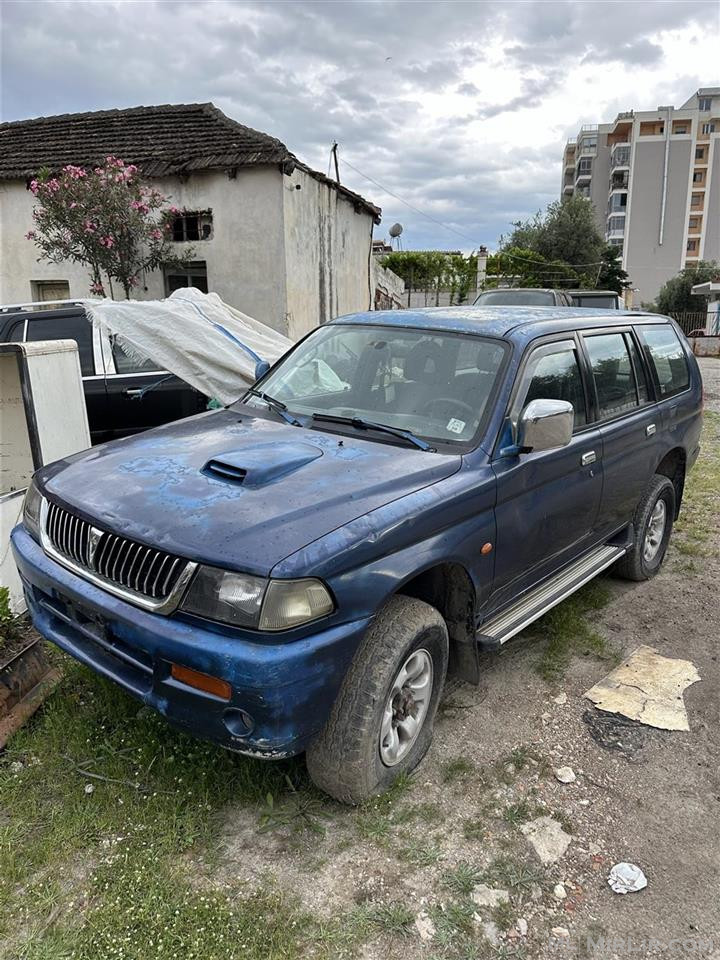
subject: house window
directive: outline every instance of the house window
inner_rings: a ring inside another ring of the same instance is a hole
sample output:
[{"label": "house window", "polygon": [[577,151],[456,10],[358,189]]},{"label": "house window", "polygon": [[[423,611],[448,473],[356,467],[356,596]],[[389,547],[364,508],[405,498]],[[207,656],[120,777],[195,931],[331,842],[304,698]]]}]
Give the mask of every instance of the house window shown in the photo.
[{"label": "house window", "polygon": [[172,228],[173,240],[177,242],[208,240],[212,234],[212,211],[184,211],[175,215],[172,221]]},{"label": "house window", "polygon": [[694,239],[689,239],[687,242],[687,252],[692,252],[696,251],[697,247],[697,241]]},{"label": "house window", "polygon": [[702,182],[703,178],[703,172],[701,171],[695,171],[693,174],[693,181],[694,183],[698,183]]},{"label": "house window", "polygon": [[164,271],[165,289],[166,297],[177,290],[188,287],[195,287],[204,293],[208,293],[207,266],[203,260],[178,267],[176,266],[165,267]]},{"label": "house window", "polygon": [[711,98],[707,97],[700,97],[699,100],[699,110],[702,112],[706,112],[711,110]]},{"label": "house window", "polygon": [[[31,281],[31,285],[32,297],[35,302],[49,303],[60,300],[66,300],[70,298],[69,282],[64,280],[50,280],[48,281]],[[51,309],[51,306],[43,309]]]},{"label": "house window", "polygon": [[705,147],[698,147],[695,151],[695,159],[700,161],[704,160],[705,154]]},{"label": "house window", "polygon": [[715,125],[713,121],[709,123],[702,123],[702,134],[710,134],[715,132]]},{"label": "house window", "polygon": [[689,219],[689,230],[697,230],[698,226],[698,218],[696,217],[692,217],[690,218]]}]

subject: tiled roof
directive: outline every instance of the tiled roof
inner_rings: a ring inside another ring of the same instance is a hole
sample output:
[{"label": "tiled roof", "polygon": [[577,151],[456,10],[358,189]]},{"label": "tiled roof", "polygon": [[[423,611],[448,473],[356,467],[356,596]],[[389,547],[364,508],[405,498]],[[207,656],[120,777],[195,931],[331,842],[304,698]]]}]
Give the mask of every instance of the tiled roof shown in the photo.
[{"label": "tiled roof", "polygon": [[381,211],[367,200],[301,163],[280,140],[245,126],[229,118],[211,103],[196,104],[174,104],[61,115],[0,124],[0,179],[25,179],[34,176],[43,166],[57,171],[67,164],[94,166],[111,154],[138,166],[145,177],[157,177],[203,170],[230,170],[238,167],[265,164],[280,165],[289,172],[297,166],[336,189],[350,201],[367,209],[378,222]]}]

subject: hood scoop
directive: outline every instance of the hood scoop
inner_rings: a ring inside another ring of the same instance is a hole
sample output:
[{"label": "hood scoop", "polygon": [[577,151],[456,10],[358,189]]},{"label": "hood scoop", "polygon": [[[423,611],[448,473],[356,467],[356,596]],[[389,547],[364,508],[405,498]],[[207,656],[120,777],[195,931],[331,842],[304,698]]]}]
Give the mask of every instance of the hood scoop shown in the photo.
[{"label": "hood scoop", "polygon": [[235,485],[249,487],[260,487],[271,483],[292,473],[322,456],[322,450],[314,445],[301,442],[278,443],[272,442],[248,445],[240,449],[219,454],[207,461],[201,472],[211,479]]}]

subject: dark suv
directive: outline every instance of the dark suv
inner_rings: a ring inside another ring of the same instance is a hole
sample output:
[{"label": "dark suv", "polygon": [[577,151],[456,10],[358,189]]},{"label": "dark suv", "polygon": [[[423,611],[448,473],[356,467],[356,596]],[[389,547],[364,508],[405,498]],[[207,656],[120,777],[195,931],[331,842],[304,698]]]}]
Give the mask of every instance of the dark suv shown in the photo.
[{"label": "dark suv", "polygon": [[82,306],[72,305],[51,309],[34,307],[0,310],[0,342],[19,342],[64,339],[74,340],[78,347],[88,418],[92,441],[96,443],[132,434],[200,412],[207,407],[207,398],[179,378],[157,368],[151,363],[139,363],[129,357],[121,347],[91,325]]},{"label": "dark suv", "polygon": [[702,385],[696,361],[676,324],[666,317],[568,308],[503,308],[377,311],[340,318],[313,331],[272,367],[241,400],[228,407],[71,457],[37,471],[12,541],[33,622],[41,633],[185,730],[244,754],[271,759],[306,751],[310,774],[324,790],[343,801],[359,802],[417,765],[427,750],[447,671],[477,683],[480,649],[493,651],[604,569],[639,582],[658,572],[681,504],[685,478],[699,451]]}]

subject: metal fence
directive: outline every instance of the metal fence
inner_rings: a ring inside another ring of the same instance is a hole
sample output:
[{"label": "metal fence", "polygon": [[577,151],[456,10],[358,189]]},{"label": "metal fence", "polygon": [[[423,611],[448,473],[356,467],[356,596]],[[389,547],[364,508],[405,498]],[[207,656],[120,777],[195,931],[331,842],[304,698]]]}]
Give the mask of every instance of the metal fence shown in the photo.
[{"label": "metal fence", "polygon": [[705,330],[707,319],[707,314],[705,311],[695,312],[687,311],[683,312],[670,313],[670,315],[679,325],[687,336],[691,331],[700,329]]}]

